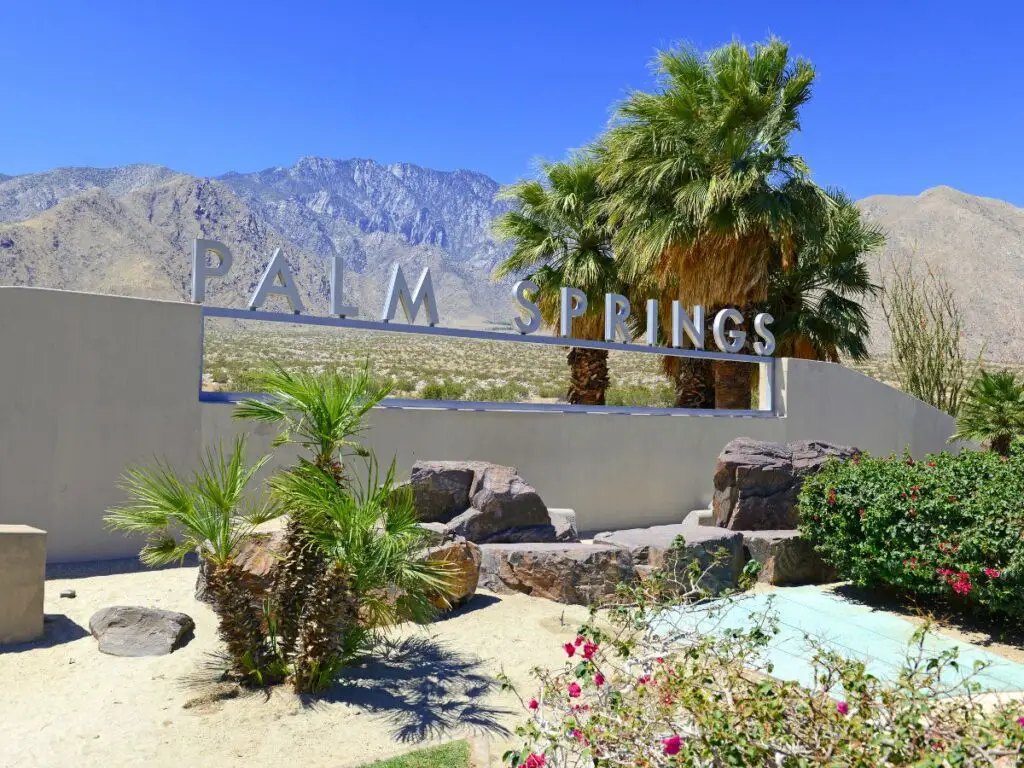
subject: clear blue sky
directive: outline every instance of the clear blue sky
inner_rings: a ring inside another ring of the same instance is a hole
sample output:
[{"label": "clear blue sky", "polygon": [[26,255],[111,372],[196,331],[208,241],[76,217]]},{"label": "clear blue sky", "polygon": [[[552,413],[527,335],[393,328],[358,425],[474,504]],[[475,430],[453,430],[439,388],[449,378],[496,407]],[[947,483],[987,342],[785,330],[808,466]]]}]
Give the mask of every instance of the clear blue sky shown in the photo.
[{"label": "clear blue sky", "polygon": [[736,38],[750,43],[776,33],[817,66],[819,77],[798,144],[820,183],[840,185],[856,198],[875,193],[915,194],[938,183],[1024,205],[1024,98],[1023,11],[981,2],[934,3],[722,2],[622,0],[618,2],[336,2],[34,2],[6,0],[0,8],[0,173],[24,173],[64,165],[108,166],[147,161],[202,175],[291,164],[303,154],[405,161],[439,169],[474,168],[506,183],[531,172],[535,158],[557,159],[596,136],[627,89],[651,87],[649,61],[656,50],[684,40],[707,49]]}]

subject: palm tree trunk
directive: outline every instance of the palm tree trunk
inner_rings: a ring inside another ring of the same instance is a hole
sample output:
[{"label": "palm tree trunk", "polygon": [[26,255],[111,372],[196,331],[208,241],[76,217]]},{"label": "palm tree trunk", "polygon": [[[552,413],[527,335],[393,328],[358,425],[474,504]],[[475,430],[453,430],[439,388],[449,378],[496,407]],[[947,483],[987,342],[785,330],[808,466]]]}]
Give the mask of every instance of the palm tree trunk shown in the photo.
[{"label": "palm tree trunk", "polygon": [[990,444],[990,450],[1002,456],[1009,456],[1010,448],[1012,441],[1012,435],[1008,434],[1001,434],[991,439]]},{"label": "palm tree trunk", "polygon": [[309,597],[312,585],[323,568],[322,559],[311,543],[306,539],[304,527],[297,519],[293,518],[288,521],[285,535],[284,558],[276,570],[273,590],[276,616],[282,654],[287,658],[292,656],[297,646],[304,607]]},{"label": "palm tree trunk", "polygon": [[[715,360],[713,364],[715,409],[746,410],[751,408],[754,366],[745,362],[719,361]],[[748,331],[746,341],[740,353],[749,355],[752,351],[752,342],[750,334],[752,326],[750,321],[755,309],[749,305],[741,309],[745,320],[738,330]],[[713,316],[723,308],[719,307],[710,316],[713,323]]]},{"label": "palm tree trunk", "polygon": [[218,634],[225,645],[232,665],[232,671],[248,679],[252,672],[263,670],[268,660],[268,649],[263,617],[253,604],[252,597],[246,585],[246,575],[244,570],[232,562],[212,567],[208,582],[213,609],[218,618]]},{"label": "palm tree trunk", "polygon": [[691,358],[667,358],[668,365],[671,369],[675,392],[675,407],[680,408],[703,409],[710,409],[714,407],[715,403],[713,371],[711,361]]},{"label": "palm tree trunk", "polygon": [[321,570],[310,586],[307,599],[299,627],[298,642],[299,650],[294,659],[292,683],[297,693],[315,693],[326,687],[332,680],[335,671],[342,662],[342,644],[345,638],[352,599],[348,576],[336,563]]},{"label": "palm tree trunk", "polygon": [[567,358],[570,369],[570,381],[567,397],[569,404],[598,405],[605,405],[605,393],[609,383],[608,368],[608,350],[572,347],[569,351]]}]

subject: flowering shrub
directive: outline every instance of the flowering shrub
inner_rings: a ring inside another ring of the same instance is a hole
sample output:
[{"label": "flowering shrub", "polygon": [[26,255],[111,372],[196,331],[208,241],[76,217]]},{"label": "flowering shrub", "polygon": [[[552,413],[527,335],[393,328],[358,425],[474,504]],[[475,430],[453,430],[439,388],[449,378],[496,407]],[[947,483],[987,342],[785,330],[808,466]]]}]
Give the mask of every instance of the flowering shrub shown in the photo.
[{"label": "flowering shrub", "polygon": [[899,681],[887,684],[866,673],[864,666],[819,647],[815,658],[816,690],[773,679],[760,654],[775,632],[771,616],[758,616],[743,630],[722,631],[721,614],[732,598],[710,602],[698,594],[688,607],[679,608],[678,591],[660,592],[658,582],[623,591],[624,605],[609,613],[596,613],[563,647],[567,658],[562,669],[537,671],[541,689],[530,699],[521,698],[528,717],[519,730],[524,746],[505,754],[507,764],[521,768],[701,766],[906,765],[1011,766],[1024,760],[1024,705],[1005,705],[986,714],[977,698],[978,688],[968,677],[951,683],[949,672],[956,660],[955,650],[930,659],[924,652],[926,629],[918,631]]},{"label": "flowering shrub", "polygon": [[981,609],[994,616],[1024,617],[1024,449],[1016,444],[1008,458],[989,452],[964,451],[957,455],[935,454],[920,462],[907,457],[876,458],[864,456],[857,460],[831,464],[804,482],[800,497],[801,531],[842,576],[862,586],[888,586],[916,594],[942,597],[962,610]]}]

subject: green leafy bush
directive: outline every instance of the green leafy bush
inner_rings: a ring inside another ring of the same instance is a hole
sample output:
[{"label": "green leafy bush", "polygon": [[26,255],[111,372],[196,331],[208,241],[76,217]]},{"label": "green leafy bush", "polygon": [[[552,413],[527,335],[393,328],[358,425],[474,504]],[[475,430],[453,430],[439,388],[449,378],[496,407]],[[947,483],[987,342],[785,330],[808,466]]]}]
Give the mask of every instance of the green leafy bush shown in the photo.
[{"label": "green leafy bush", "polygon": [[672,407],[674,403],[674,393],[671,386],[666,384],[655,387],[633,384],[625,384],[610,386],[606,393],[606,404],[610,406],[657,407]]},{"label": "green leafy bush", "polygon": [[833,462],[805,481],[800,497],[801,532],[843,576],[864,587],[888,586],[914,594],[939,597],[964,610],[980,608],[993,615],[1024,616],[1024,452],[1018,444],[1007,458],[991,452],[964,451],[957,455],[937,454],[918,462],[908,457],[877,458],[866,456],[845,463]]},{"label": "green leafy bush", "polygon": [[433,381],[426,384],[419,393],[420,398],[428,400],[460,400],[465,396],[467,389],[466,384],[448,379],[438,381]]}]

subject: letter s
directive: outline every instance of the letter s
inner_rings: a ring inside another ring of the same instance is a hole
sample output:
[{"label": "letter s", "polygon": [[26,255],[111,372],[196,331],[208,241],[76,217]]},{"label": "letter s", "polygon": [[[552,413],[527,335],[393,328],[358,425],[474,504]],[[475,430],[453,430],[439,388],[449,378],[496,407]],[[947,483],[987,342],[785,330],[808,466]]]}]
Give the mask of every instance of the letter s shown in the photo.
[{"label": "letter s", "polygon": [[540,288],[531,280],[522,280],[515,283],[512,290],[514,302],[529,315],[529,322],[524,322],[522,318],[517,316],[513,321],[518,331],[523,335],[535,332],[540,327],[541,321],[540,310],[536,303],[527,298],[526,293],[536,294]]},{"label": "letter s", "polygon": [[774,322],[774,318],[768,313],[760,313],[755,317],[754,324],[755,333],[764,340],[764,343],[758,341],[754,342],[753,347],[756,354],[763,356],[771,356],[776,347],[776,341],[774,336],[771,331],[767,329],[767,325]]}]

